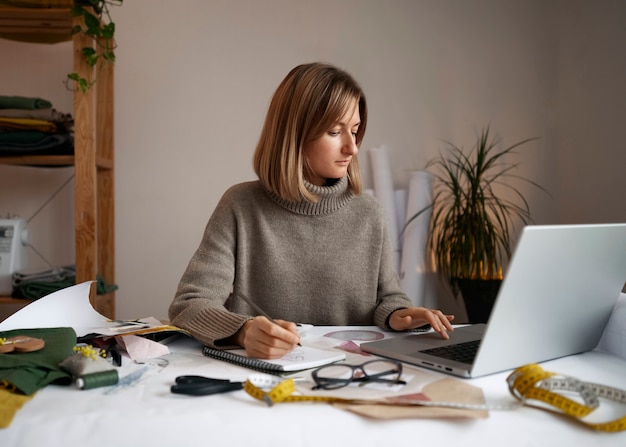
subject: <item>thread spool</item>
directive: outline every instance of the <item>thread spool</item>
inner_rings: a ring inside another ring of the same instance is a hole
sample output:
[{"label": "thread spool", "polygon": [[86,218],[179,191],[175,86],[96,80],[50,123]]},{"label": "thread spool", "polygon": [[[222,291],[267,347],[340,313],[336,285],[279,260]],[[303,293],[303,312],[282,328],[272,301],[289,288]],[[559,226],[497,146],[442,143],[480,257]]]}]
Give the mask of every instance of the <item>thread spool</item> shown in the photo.
[{"label": "thread spool", "polygon": [[79,389],[85,390],[113,385],[117,384],[119,380],[118,371],[114,369],[105,371],[88,374],[82,376],[76,379],[76,384]]}]

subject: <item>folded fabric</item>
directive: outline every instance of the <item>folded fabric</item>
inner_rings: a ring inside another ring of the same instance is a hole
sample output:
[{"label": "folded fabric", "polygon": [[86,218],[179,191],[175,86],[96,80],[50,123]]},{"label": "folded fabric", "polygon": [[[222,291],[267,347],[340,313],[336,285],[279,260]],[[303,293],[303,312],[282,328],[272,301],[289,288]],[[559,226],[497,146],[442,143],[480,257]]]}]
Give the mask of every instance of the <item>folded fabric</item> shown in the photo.
[{"label": "folded fabric", "polygon": [[14,96],[0,96],[0,109],[42,109],[51,108],[53,104],[49,101],[41,98],[34,97]]},{"label": "folded fabric", "polygon": [[76,333],[72,328],[65,327],[61,328],[31,329],[22,329],[0,332],[0,337],[9,338],[19,335],[28,336],[45,340],[45,346],[38,351],[0,354],[0,428],[5,428],[9,426],[15,415],[27,401],[31,399],[38,390],[51,383],[55,383],[69,385],[72,380],[71,374],[60,367],[61,363],[73,353],[73,348],[76,344]]},{"label": "folded fabric", "polygon": [[60,121],[64,121],[66,117],[72,115],[61,112],[54,108],[48,108],[46,109],[0,109],[0,116],[10,118],[20,118],[39,119],[57,122]]},{"label": "folded fabric", "polygon": [[12,131],[0,132],[0,146],[9,146],[13,145],[17,146],[36,145],[47,138],[49,134],[40,131],[32,130],[26,131]]},{"label": "folded fabric", "polygon": [[[75,279],[75,272],[68,270],[52,273],[50,277],[39,277],[38,279],[30,280],[22,278],[17,281],[14,280],[14,287],[12,297],[33,300],[35,300],[64,288],[72,286],[76,284]],[[101,276],[97,274],[96,279],[96,295],[102,295],[117,290],[117,285],[111,284],[107,284]]]},{"label": "folded fabric", "polygon": [[20,335],[43,339],[46,343],[43,349],[37,351],[21,353],[10,353],[0,354],[0,383],[3,388],[20,394],[31,395],[50,383],[71,384],[72,375],[60,368],[60,363],[73,354],[73,348],[76,344],[76,333],[72,327],[58,327],[56,328],[34,329],[17,329],[0,333],[0,337],[8,338]]},{"label": "folded fabric", "polygon": [[0,117],[0,128],[12,130],[33,130],[42,132],[53,133],[57,131],[57,127],[55,123],[50,121],[37,119],[25,118]]},{"label": "folded fabric", "polygon": [[35,282],[56,282],[64,280],[69,277],[73,279],[75,276],[75,269],[73,265],[72,266],[43,269],[34,270],[34,269],[21,270],[13,273],[12,280],[13,287],[17,287],[24,283]]},{"label": "folded fabric", "polygon": [[13,420],[15,414],[27,401],[31,400],[33,396],[18,395],[11,391],[0,388],[0,428],[7,428]]},{"label": "folded fabric", "polygon": [[17,118],[32,119],[50,121],[56,124],[60,132],[64,131],[69,133],[74,131],[74,121],[72,115],[69,113],[64,113],[53,108],[49,108],[47,109],[0,109],[0,117],[11,118]]},{"label": "folded fabric", "polygon": [[13,298],[20,298],[32,300],[35,300],[59,290],[75,285],[75,281],[73,277],[69,278],[66,278],[51,282],[49,281],[38,281],[26,282],[21,284],[15,288],[12,294]]},{"label": "folded fabric", "polygon": [[12,132],[0,132],[0,156],[50,155],[72,155],[74,152],[74,140],[72,136],[68,134],[47,134],[42,132],[32,131],[16,131]]}]

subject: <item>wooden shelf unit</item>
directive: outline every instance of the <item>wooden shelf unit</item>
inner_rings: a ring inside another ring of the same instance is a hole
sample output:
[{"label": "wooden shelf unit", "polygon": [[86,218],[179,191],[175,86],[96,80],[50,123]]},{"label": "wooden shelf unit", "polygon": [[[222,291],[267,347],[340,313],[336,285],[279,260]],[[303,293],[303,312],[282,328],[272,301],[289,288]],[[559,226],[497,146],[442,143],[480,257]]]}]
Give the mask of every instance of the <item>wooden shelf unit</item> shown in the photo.
[{"label": "wooden shelf unit", "polygon": [[[73,100],[74,134],[74,155],[0,157],[0,164],[19,166],[74,166],[75,224],[75,258],[77,283],[96,279],[97,274],[101,275],[108,284],[115,284],[114,205],[114,73],[113,64],[107,63],[99,67],[95,85],[86,92],[75,91]],[[71,36],[72,26],[82,19],[69,17],[69,9],[29,8],[0,7],[0,33],[4,35],[23,35],[35,42],[60,41],[65,37],[73,42],[73,70],[86,79],[94,79],[94,68],[88,66],[81,54],[81,48],[94,44],[91,39],[80,33]],[[115,318],[115,294],[96,295],[94,285],[91,291],[91,301],[95,309],[107,317]],[[0,304],[16,304],[22,301],[7,297],[0,297]]]}]

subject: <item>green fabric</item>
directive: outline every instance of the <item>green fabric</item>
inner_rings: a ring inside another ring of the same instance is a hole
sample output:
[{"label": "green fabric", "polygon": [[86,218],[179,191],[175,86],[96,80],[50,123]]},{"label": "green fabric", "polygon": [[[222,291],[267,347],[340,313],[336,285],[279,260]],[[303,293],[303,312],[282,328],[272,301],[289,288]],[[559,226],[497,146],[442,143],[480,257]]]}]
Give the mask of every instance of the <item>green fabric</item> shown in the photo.
[{"label": "green fabric", "polygon": [[75,285],[74,277],[52,282],[37,282],[39,281],[26,282],[16,287],[13,293],[13,297],[35,300],[59,290]]},{"label": "green fabric", "polygon": [[58,327],[56,328],[32,329],[22,329],[0,332],[0,337],[8,338],[21,335],[44,339],[45,343],[44,348],[38,351],[23,353],[16,352],[0,354],[0,383],[7,384],[9,389],[15,387],[16,391],[27,395],[31,395],[50,383],[69,384],[72,379],[71,374],[58,367],[61,362],[73,354],[73,348],[76,344],[76,333],[71,327]]},{"label": "green fabric", "polygon": [[44,99],[34,97],[12,96],[0,96],[0,109],[44,109],[51,108],[53,104],[49,101]]},{"label": "green fabric", "polygon": [[38,143],[49,135],[45,133],[37,130],[23,130],[21,131],[14,131],[0,132],[0,143],[28,144]]},{"label": "green fabric", "polygon": [[[69,276],[64,279],[57,281],[31,281],[22,283],[14,289],[12,296],[15,298],[22,298],[24,299],[35,300],[61,289],[75,285],[75,276]],[[117,290],[117,285],[111,285],[106,283],[100,275],[97,275],[96,282],[96,294],[99,295],[105,294]]]}]

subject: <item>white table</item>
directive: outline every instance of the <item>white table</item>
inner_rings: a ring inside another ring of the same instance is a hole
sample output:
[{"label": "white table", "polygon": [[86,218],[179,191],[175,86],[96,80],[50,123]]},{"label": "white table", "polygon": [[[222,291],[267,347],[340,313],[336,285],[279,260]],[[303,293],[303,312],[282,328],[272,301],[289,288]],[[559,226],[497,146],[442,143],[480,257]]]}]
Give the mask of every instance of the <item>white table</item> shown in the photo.
[{"label": "white table", "polygon": [[[218,446],[370,446],[435,445],[459,443],[464,446],[484,445],[529,446],[613,446],[626,445],[626,432],[615,434],[595,432],[565,417],[533,408],[523,407],[513,411],[491,411],[488,419],[417,419],[384,421],[365,418],[323,403],[284,403],[269,407],[247,395],[244,390],[219,395],[197,397],[173,394],[169,390],[177,375],[192,374],[243,381],[252,371],[201,356],[199,343],[184,337],[170,344],[169,365],[160,370],[156,367],[138,384],[113,394],[105,395],[105,388],[87,390],[51,385],[41,390],[18,412],[9,428],[0,431],[0,447],[35,446],[184,446],[195,445]],[[622,388],[626,386],[626,361],[598,350],[544,363],[544,369],[576,377],[580,379]],[[513,403],[505,381],[508,372],[466,381],[483,389],[487,403]],[[120,376],[138,366],[126,359]],[[330,332],[339,328],[317,327],[315,335]]]}]

